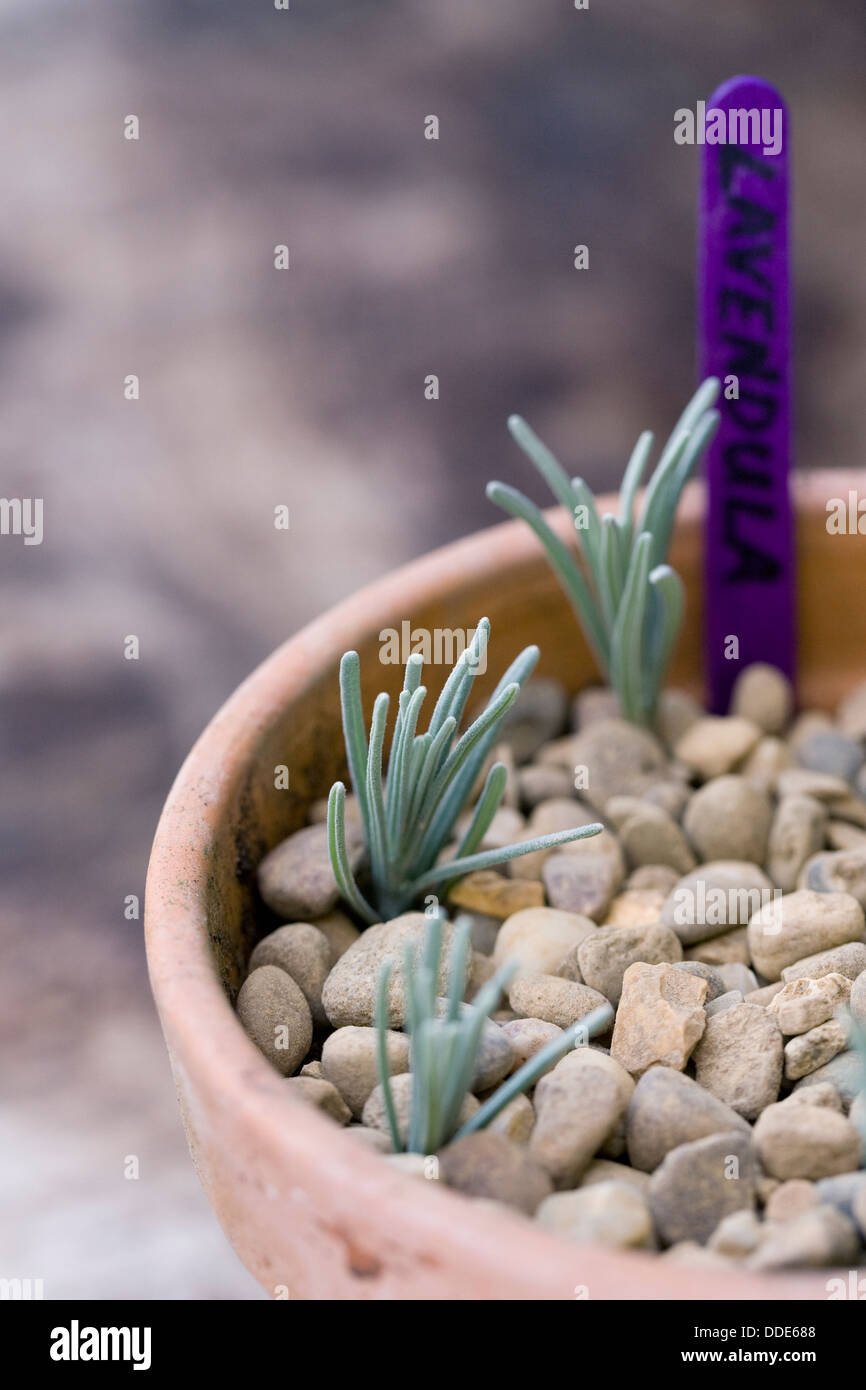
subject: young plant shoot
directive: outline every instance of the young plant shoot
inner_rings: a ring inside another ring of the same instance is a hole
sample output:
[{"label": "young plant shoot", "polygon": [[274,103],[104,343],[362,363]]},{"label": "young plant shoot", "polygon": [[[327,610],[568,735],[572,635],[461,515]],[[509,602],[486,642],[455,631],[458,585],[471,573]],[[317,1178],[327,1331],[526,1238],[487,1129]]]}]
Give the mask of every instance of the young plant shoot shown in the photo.
[{"label": "young plant shoot", "polygon": [[430,916],[423,952],[407,947],[403,964],[403,987],[406,1004],[406,1030],[410,1035],[411,1091],[408,1133],[401,1134],[387,1063],[391,962],[386,961],[379,974],[376,1004],[378,1071],[393,1150],[432,1155],[449,1142],[486,1127],[514,1097],[528,1089],[555,1061],[613,1023],[614,1011],[609,1004],[602,1005],[555,1037],[511,1075],[460,1125],[460,1116],[467,1095],[471,1093],[482,1032],[517,966],[513,961],[503,966],[485,983],[471,1004],[461,1002],[470,952],[470,919],[461,916],[455,922],[447,996],[441,999],[437,993],[442,951],[443,919],[438,911]]},{"label": "young plant shoot", "polygon": [[508,712],[538,660],[538,648],[528,646],[509,667],[482,713],[461,736],[457,732],[491,629],[485,617],[454,666],[437,701],[425,733],[416,732],[427,689],[421,685],[423,660],[412,654],[407,663],[386,772],[382,768],[389,699],[383,692],[375,700],[368,739],[361,704],[359,657],[354,651],[343,655],[340,671],[343,731],[351,781],[359,806],[369,858],[370,899],[363,894],[350,867],[345,834],[345,785],[339,781],[331,788],[328,810],[329,852],[337,884],[344,900],[367,923],[391,920],[427,894],[436,894],[467,873],[488,868],[538,849],[546,849],[600,833],[601,824],[585,825],[495,849],[477,852],[505,792],[506,770],[502,762],[492,765],[468,827],[452,860],[439,864],[440,852],[449,841]]},{"label": "young plant shoot", "polygon": [[636,724],[651,725],[665,672],[680,629],[684,601],[682,581],[666,561],[676,509],[685,485],[718,426],[719,416],[712,408],[719,392],[719,380],[710,377],[698,389],[672,432],[645,491],[639,514],[635,518],[635,501],[653,446],[653,433],[645,431],[637,441],[623,477],[618,515],[600,514],[594,496],[581,477],[570,479],[554,456],[519,415],[509,418],[509,431],[573,519],[582,566],[548,524],[539,508],[518,490],[494,480],[487,487],[487,496],[511,515],[525,520],[540,540],[571,603],[601,671],[618,696],[623,715]]}]

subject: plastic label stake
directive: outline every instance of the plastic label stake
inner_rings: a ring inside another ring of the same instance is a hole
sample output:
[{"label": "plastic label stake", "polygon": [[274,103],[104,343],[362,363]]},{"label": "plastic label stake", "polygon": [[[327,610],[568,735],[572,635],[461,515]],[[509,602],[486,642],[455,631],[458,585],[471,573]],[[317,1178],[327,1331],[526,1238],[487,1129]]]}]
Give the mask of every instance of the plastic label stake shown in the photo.
[{"label": "plastic label stake", "polygon": [[699,233],[699,354],[702,377],[714,375],[722,381],[721,424],[707,457],[708,502],[704,575],[705,669],[711,710],[727,713],[731,687],[739,672],[752,661],[766,661],[794,678],[794,551],[790,494],[792,381],[790,341],[789,188],[790,125],[787,110],[777,90],[757,77],[735,77],[721,86],[706,103],[697,103],[695,139],[702,146]]}]

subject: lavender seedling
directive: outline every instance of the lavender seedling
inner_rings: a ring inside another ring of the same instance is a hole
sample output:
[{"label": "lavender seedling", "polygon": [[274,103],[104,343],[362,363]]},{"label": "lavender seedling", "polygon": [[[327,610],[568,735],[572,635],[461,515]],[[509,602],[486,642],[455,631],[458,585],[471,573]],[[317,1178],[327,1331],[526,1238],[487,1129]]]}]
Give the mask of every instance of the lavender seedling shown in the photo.
[{"label": "lavender seedling", "polygon": [[340,671],[343,731],[351,780],[359,806],[369,857],[372,903],[361,892],[348,861],[345,833],[345,784],[338,782],[331,788],[328,810],[329,851],[336,882],[345,901],[369,924],[398,916],[424,895],[434,893],[470,872],[488,868],[538,849],[546,849],[601,832],[601,824],[585,825],[495,849],[476,853],[503,798],[507,771],[502,763],[493,764],[455,857],[442,864],[437,862],[470,795],[507,713],[538,660],[538,648],[528,646],[509,667],[480,716],[461,736],[456,733],[491,632],[487,618],[480,621],[472,641],[456,662],[436,703],[426,732],[416,733],[426,690],[420,683],[424,660],[416,653],[407,662],[386,775],[383,771],[383,750],[389,703],[387,694],[379,694],[374,704],[369,739],[365,731],[361,701],[359,657],[354,651],[343,655]]},{"label": "lavender seedling", "polygon": [[404,953],[403,976],[407,1024],[411,1042],[411,1090],[409,1124],[405,1142],[400,1133],[387,1062],[387,1037],[390,1024],[388,1000],[392,963],[385,961],[378,979],[375,1022],[378,1045],[378,1071],[393,1150],[432,1155],[449,1142],[486,1127],[514,1097],[528,1089],[555,1061],[613,1023],[614,1009],[607,1003],[567,1028],[506,1079],[461,1126],[458,1119],[473,1080],[482,1031],[491,1013],[497,1008],[501,993],[518,967],[514,962],[504,965],[486,982],[470,1005],[462,1002],[463,983],[470,950],[470,921],[460,917],[455,925],[447,997],[437,998],[442,946],[442,916],[437,913],[429,920],[423,954],[409,947]]},{"label": "lavender seedling", "polygon": [[710,377],[698,389],[672,432],[647,487],[639,515],[635,521],[635,499],[653,447],[653,433],[643,432],[636,444],[623,477],[618,515],[600,515],[593,494],[581,477],[570,479],[554,456],[519,415],[509,418],[509,431],[574,520],[582,566],[550,527],[537,507],[519,491],[500,482],[488,483],[487,496],[511,515],[525,520],[541,541],[551,565],[564,588],[602,672],[618,696],[623,714],[635,724],[651,724],[662,683],[680,628],[684,603],[682,580],[666,562],[676,509],[685,484],[718,426],[719,414],[711,408],[719,393],[719,380]]}]

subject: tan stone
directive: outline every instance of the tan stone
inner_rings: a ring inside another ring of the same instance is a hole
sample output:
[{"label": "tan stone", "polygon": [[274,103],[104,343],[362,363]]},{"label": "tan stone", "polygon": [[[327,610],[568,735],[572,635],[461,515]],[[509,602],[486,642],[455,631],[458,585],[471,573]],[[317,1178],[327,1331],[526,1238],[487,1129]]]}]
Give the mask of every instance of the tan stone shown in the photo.
[{"label": "tan stone", "polygon": [[555,974],[564,959],[572,949],[579,947],[584,938],[597,932],[598,928],[589,918],[547,907],[523,909],[505,920],[498,934],[493,954],[493,961],[497,967],[508,961],[514,961],[524,968],[546,974]]},{"label": "tan stone", "polygon": [[738,717],[707,716],[696,721],[676,744],[674,752],[677,760],[683,763],[705,780],[720,776],[731,771],[748,756],[761,737],[761,730],[752,721]]},{"label": "tan stone", "polygon": [[467,875],[456,883],[450,890],[449,901],[455,906],[501,919],[505,919],[523,909],[544,906],[544,888],[540,881],[507,878],[493,870],[481,870]]},{"label": "tan stone", "polygon": [[509,1001],[513,1010],[520,1016],[542,1020],[564,1028],[582,1019],[599,1007],[610,1007],[605,996],[587,986],[537,972],[521,971],[509,987]]},{"label": "tan stone", "polygon": [[749,946],[754,967],[770,982],[778,980],[783,969],[808,955],[863,938],[866,923],[862,909],[856,899],[845,893],[820,893],[808,890],[800,890],[765,905],[750,920],[748,930]]},{"label": "tan stone", "polygon": [[761,1005],[743,1002],[708,1018],[705,1030],[694,1052],[695,1076],[699,1084],[747,1120],[754,1121],[764,1108],[777,1099],[782,1078],[783,1044],[778,1023]]},{"label": "tan stone", "polygon": [[816,978],[804,977],[787,982],[767,1006],[767,1012],[776,1015],[782,1032],[787,1036],[803,1034],[828,1021],[848,999],[851,993],[852,983],[845,975],[835,972]]},{"label": "tan stone", "polygon": [[622,995],[616,1017],[610,1054],[634,1076],[640,1076],[651,1066],[659,1064],[683,1070],[703,1032],[706,1022],[704,1006],[708,988],[706,980],[677,969],[671,964],[649,965],[635,962],[624,973]]}]

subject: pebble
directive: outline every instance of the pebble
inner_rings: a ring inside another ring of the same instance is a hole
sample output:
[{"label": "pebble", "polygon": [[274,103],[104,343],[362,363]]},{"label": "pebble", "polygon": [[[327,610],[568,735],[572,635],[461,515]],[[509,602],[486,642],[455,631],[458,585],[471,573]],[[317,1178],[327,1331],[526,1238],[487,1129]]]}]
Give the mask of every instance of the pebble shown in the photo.
[{"label": "pebble", "polygon": [[732,989],[706,1004],[706,1013],[708,1019],[720,1013],[726,1012],[730,1009],[744,1002],[744,997],[741,991],[737,989]]},{"label": "pebble", "polygon": [[675,758],[684,764],[703,782],[732,771],[748,756],[761,738],[761,730],[752,721],[739,717],[727,717],[705,716],[694,723],[677,743],[674,750]]},{"label": "pebble", "polygon": [[706,1242],[726,1216],[736,1211],[753,1209],[756,1201],[754,1156],[750,1136],[737,1129],[713,1135],[680,1145],[669,1152],[651,1178],[649,1190],[650,1205],[657,1233],[664,1244],[669,1245],[683,1241]]},{"label": "pebble", "polygon": [[805,795],[830,804],[835,813],[835,804],[850,797],[850,787],[844,780],[831,775],[799,768],[791,768],[780,772],[777,778],[776,789],[780,798],[792,795]]},{"label": "pebble", "polygon": [[753,1133],[757,1154],[765,1173],[780,1179],[803,1178],[814,1180],[857,1169],[860,1159],[860,1143],[857,1131],[846,1117],[822,1106],[791,1104],[789,1100],[768,1106],[757,1120]]},{"label": "pebble", "polygon": [[306,1076],[286,1077],[286,1085],[292,1093],[305,1103],[313,1106],[337,1121],[342,1126],[347,1125],[352,1118],[352,1114],[336,1087],[326,1080],[321,1080]]},{"label": "pebble", "polygon": [[787,982],[767,1007],[767,1012],[775,1015],[782,1031],[787,1036],[804,1034],[833,1018],[839,1008],[847,1002],[852,986],[851,981],[843,974],[832,972],[818,978],[804,977]]},{"label": "pebble", "polygon": [[565,727],[568,715],[568,696],[561,682],[545,677],[535,676],[522,687],[519,698],[507,713],[501,725],[501,739],[510,746],[516,763],[528,763],[542,747],[561,733]]},{"label": "pebble", "polygon": [[847,1045],[847,1032],[837,1019],[832,1019],[791,1039],[784,1047],[784,1071],[787,1081],[794,1081],[816,1070],[845,1049]]},{"label": "pebble", "polygon": [[850,1219],[859,1220],[862,1229],[863,1225],[862,1216],[858,1217],[857,1212],[863,1213],[866,1196],[866,1172],[860,1171],[834,1176],[820,1180],[815,1186],[816,1196],[821,1203],[834,1206]]},{"label": "pebble", "polygon": [[571,711],[572,728],[576,731],[581,731],[600,719],[619,718],[621,713],[619,698],[615,691],[606,686],[590,686],[579,692],[573,700]]},{"label": "pebble", "polygon": [[764,1108],[777,1099],[782,1078],[784,1042],[777,1022],[761,1005],[744,1003],[707,1019],[705,1031],[694,1053],[695,1078],[700,1085],[747,1120],[754,1121]]},{"label": "pebble", "polygon": [[379,1130],[369,1128],[359,1123],[347,1126],[346,1133],[358,1140],[366,1147],[385,1155],[391,1154],[394,1150],[389,1135]]},{"label": "pebble", "polygon": [[806,737],[798,746],[797,754],[800,765],[809,770],[837,777],[848,782],[853,781],[864,762],[864,751],[860,742],[851,738],[836,727],[825,730],[817,730]]},{"label": "pebble", "polygon": [[275,1068],[285,1077],[296,1072],[311,1046],[313,1029],[312,1018],[306,998],[292,977],[276,965],[262,965],[250,973],[239,991],[236,1007],[239,1019],[245,1031]]},{"label": "pebble", "polygon": [[558,1188],[574,1186],[600,1147],[615,1128],[624,1111],[621,1087],[616,1076],[593,1065],[552,1071],[540,1079],[535,1090],[534,1100],[536,1123],[529,1144],[529,1152],[547,1171]]},{"label": "pebble", "polygon": [[854,1225],[833,1207],[819,1205],[776,1225],[768,1231],[760,1245],[747,1262],[749,1268],[757,1270],[814,1267],[855,1263],[858,1256],[859,1242]]},{"label": "pebble", "polygon": [[[478,847],[478,852],[498,848],[518,842],[529,837],[524,817],[516,809],[501,805],[496,812]],[[470,810],[458,818],[455,827],[455,835],[458,842],[468,832],[474,812]]]},{"label": "pebble", "polygon": [[708,1241],[707,1248],[734,1259],[743,1260],[756,1249],[764,1235],[763,1225],[753,1210],[743,1209],[732,1212],[721,1220]]},{"label": "pebble", "polygon": [[645,865],[633,870],[626,881],[625,887],[628,892],[648,892],[661,895],[662,901],[672,891],[679,879],[678,874],[667,865]]},{"label": "pebble", "polygon": [[597,719],[572,739],[571,766],[586,769],[586,786],[581,788],[582,797],[599,813],[603,813],[609,799],[618,795],[640,796],[666,771],[667,759],[661,744],[649,733],[619,718]]},{"label": "pebble", "polygon": [[657,806],[676,822],[680,822],[693,792],[687,782],[672,778],[658,782],[646,790],[643,797],[643,804]]},{"label": "pebble", "polygon": [[[539,1051],[562,1033],[562,1028],[556,1025],[535,1017],[517,1018],[500,1026],[512,1049],[514,1058],[511,1070],[515,1071]],[[548,1068],[549,1071],[556,1063],[552,1062]]]},{"label": "pebble", "polygon": [[476,951],[471,951],[469,974],[465,996],[467,1002],[473,1001],[479,991],[493,976],[496,972],[496,967],[491,957]]},{"label": "pebble", "polygon": [[745,668],[737,677],[732,692],[730,709],[732,714],[749,720],[766,734],[779,734],[785,729],[791,718],[793,710],[793,689],[790,680],[778,669],[766,663],[753,663]]},{"label": "pebble", "polygon": [[696,722],[706,714],[699,702],[686,692],[675,688],[668,688],[661,692],[657,705],[655,727],[658,736],[665,747],[671,751]]},{"label": "pebble", "polygon": [[862,849],[866,844],[866,831],[860,828],[842,820],[829,819],[826,828],[826,843],[830,849],[837,850]]},{"label": "pebble", "polygon": [[723,978],[718,972],[717,968],[699,961],[686,960],[677,964],[677,968],[705,980],[708,986],[706,998],[706,1002],[712,1002],[723,996],[726,992],[726,987]]},{"label": "pebble", "polygon": [[546,1199],[538,1209],[536,1220],[544,1227],[577,1242],[621,1249],[646,1247],[652,1239],[652,1220],[647,1199],[629,1183],[608,1180],[584,1186],[574,1191],[556,1193]]},{"label": "pebble", "polygon": [[[405,1015],[404,952],[407,946],[421,947],[426,937],[429,924],[423,913],[410,912],[384,923],[370,926],[336,963],[326,979],[322,992],[323,1008],[333,1027],[370,1026],[374,1023],[376,994],[380,969],[386,960],[391,962],[392,971],[388,993],[389,1027],[402,1027]],[[453,960],[453,927],[445,923],[442,934],[442,945],[437,992],[445,994]],[[465,991],[465,978],[461,994]]]},{"label": "pebble", "polygon": [[841,703],[836,712],[836,719],[839,726],[844,733],[856,739],[866,739],[866,682],[855,688]]},{"label": "pebble", "polygon": [[513,980],[509,989],[509,1000],[511,1007],[519,1017],[538,1019],[565,1028],[585,1017],[595,1009],[608,1004],[605,995],[584,985],[539,972],[522,971]]},{"label": "pebble", "polygon": [[[366,1102],[379,1080],[377,1042],[377,1030],[373,1027],[346,1026],[337,1029],[328,1036],[323,1044],[321,1064],[324,1078],[335,1086],[355,1118],[360,1118]],[[387,1029],[386,1042],[389,1074],[393,1076],[409,1071],[409,1037],[401,1032]]]},{"label": "pebble", "polygon": [[467,1195],[495,1200],[531,1215],[552,1191],[552,1184],[547,1172],[530,1156],[525,1147],[515,1143],[503,1135],[487,1129],[466,1136],[444,1147],[439,1153],[439,1176],[447,1185]]},{"label": "pebble", "polygon": [[738,990],[744,995],[758,987],[757,976],[745,965],[738,960],[719,964],[716,968],[717,973],[724,983],[727,990]]},{"label": "pebble", "polygon": [[315,1060],[307,1063],[300,1069],[299,1076],[304,1077],[311,1077],[314,1079],[321,1080],[325,1079],[322,1070],[320,1060]]},{"label": "pebble", "polygon": [[535,764],[531,764],[517,771],[517,785],[520,804],[526,812],[531,812],[538,804],[548,800],[566,798],[573,795],[574,791],[572,774],[564,768]]},{"label": "pebble", "polygon": [[610,856],[604,853],[580,856],[559,852],[550,855],[542,869],[543,885],[551,906],[599,921],[603,919],[612,900],[621,885],[624,875],[622,867]]},{"label": "pebble", "polygon": [[[328,912],[335,907],[339,894],[329,857],[327,825],[317,824],[299,830],[284,840],[266,855],[259,865],[257,873],[259,892],[266,905],[284,920],[307,922]],[[348,860],[353,871],[357,870],[364,859],[365,851],[363,831],[358,823],[349,818],[346,822],[346,843]]]},{"label": "pebble", "polygon": [[704,1006],[707,990],[707,981],[676,969],[673,964],[651,964],[635,963],[628,966],[623,976],[622,995],[616,1016],[610,1054],[634,1076],[639,1076],[651,1066],[659,1064],[680,1070],[684,1068],[703,1032],[706,1021]]},{"label": "pebble", "polygon": [[760,740],[741,766],[741,774],[753,785],[765,793],[772,793],[775,789],[779,773],[793,766],[793,755],[788,743],[779,738],[766,736]]},{"label": "pebble", "polygon": [[517,1094],[487,1126],[487,1132],[502,1134],[514,1143],[525,1145],[529,1142],[535,1123],[535,1113],[531,1102],[525,1094]]},{"label": "pebble", "polygon": [[831,1109],[839,1113],[844,1113],[844,1108],[842,1097],[836,1086],[829,1081],[820,1078],[812,1084],[801,1088],[795,1087],[787,1099],[793,1104],[804,1104]]},{"label": "pebble", "polygon": [[322,987],[333,964],[333,955],[330,944],[322,932],[311,924],[300,922],[281,926],[260,941],[250,955],[249,970],[265,965],[277,966],[289,974],[301,989],[308,1003],[315,1025],[326,1025],[327,1019],[322,1004]]},{"label": "pebble", "polygon": [[808,955],[863,938],[865,922],[863,910],[856,899],[845,893],[832,892],[820,893],[809,890],[798,890],[764,906],[749,921],[748,938],[753,966],[769,983],[778,980],[783,969]]},{"label": "pebble", "polygon": [[[481,1030],[470,1088],[474,1093],[482,1093],[493,1088],[514,1069],[515,1055],[508,1038],[500,1026],[486,1017]],[[439,1014],[444,1014],[447,1009],[447,1000],[437,1001]],[[467,1013],[471,1009],[471,1005],[464,1005],[462,1012]]]},{"label": "pebble", "polygon": [[[849,1112],[849,1118],[858,1131],[861,1141],[861,1166],[866,1167],[866,1091],[861,1090],[852,1101]],[[864,1228],[864,1235],[866,1235],[866,1224],[861,1222]],[[866,1217],[866,1206],[864,1206],[864,1217]]]},{"label": "pebble", "polygon": [[770,1195],[765,1207],[765,1220],[786,1221],[815,1206],[820,1201],[816,1185],[811,1181],[804,1179],[790,1179],[779,1184]]},{"label": "pebble", "polygon": [[632,1167],[625,1163],[616,1162],[603,1158],[597,1158],[592,1161],[584,1174],[580,1187],[585,1188],[603,1182],[613,1181],[628,1184],[644,1196],[648,1193],[650,1174]]},{"label": "pebble", "polygon": [[773,884],[758,865],[749,861],[733,860],[720,860],[705,863],[680,879],[668,896],[662,909],[661,920],[675,931],[685,945],[694,945],[734,927],[747,925],[751,917],[762,903],[772,900]]},{"label": "pebble", "polygon": [[621,927],[641,926],[658,921],[666,894],[658,890],[648,889],[628,889],[615,897],[609,906],[605,918],[605,925]]},{"label": "pebble", "polygon": [[[401,1140],[405,1143],[408,1137],[411,1107],[412,1087],[412,1073],[406,1072],[394,1076],[391,1080],[391,1088],[398,1130]],[[377,1083],[364,1106],[362,1117],[364,1126],[390,1135],[390,1131],[381,1083]],[[479,1102],[473,1094],[467,1094],[461,1106],[457,1122],[462,1125],[480,1108]]]},{"label": "pebble", "polygon": [[824,974],[835,973],[843,974],[853,981],[866,969],[866,944],[859,942],[849,942],[840,946],[805,957],[782,970],[782,978],[783,982],[805,977],[818,978]]},{"label": "pebble", "polygon": [[684,815],[684,830],[703,861],[746,861],[762,864],[766,857],[768,840],[773,813],[769,797],[742,776],[730,774],[709,780],[692,796]]},{"label": "pebble", "polygon": [[685,949],[685,960],[697,960],[717,968],[727,964],[735,963],[748,964],[751,960],[746,927],[738,927]]},{"label": "pebble", "polygon": [[544,906],[544,887],[540,881],[507,878],[494,870],[481,870],[469,874],[455,883],[450,889],[449,900],[454,906],[502,920],[525,908]]},{"label": "pebble", "polygon": [[778,991],[782,988],[782,981],[769,985],[763,986],[750,992],[744,996],[745,1002],[760,1004],[765,1008]]},{"label": "pebble", "polygon": [[660,923],[641,926],[628,927],[616,926],[603,927],[586,936],[579,945],[577,953],[580,972],[586,984],[602,993],[615,1005],[620,1001],[624,971],[635,962],[654,964],[677,962],[682,959],[682,947],[675,933]]},{"label": "pebble", "polygon": [[325,936],[331,949],[332,963],[337,961],[361,935],[359,929],[354,925],[346,914],[338,909],[317,918],[312,924]]},{"label": "pebble", "polygon": [[866,850],[854,849],[815,854],[804,865],[800,884],[802,888],[824,893],[831,892],[843,892],[854,896],[862,908],[866,909]]},{"label": "pebble", "polygon": [[859,972],[854,979],[848,1003],[851,1014],[855,1021],[866,1028],[866,965],[863,970]]},{"label": "pebble", "polygon": [[547,974],[555,974],[565,957],[574,949],[578,948],[585,938],[598,932],[597,926],[587,917],[553,908],[541,907],[522,910],[505,920],[498,934],[493,953],[493,961],[497,967],[508,961],[514,961],[523,968]]},{"label": "pebble", "polygon": [[[794,891],[798,884],[798,879],[807,861],[820,850],[823,844],[827,820],[826,807],[814,798],[805,796],[789,796],[781,799],[777,807],[770,831],[767,852],[767,869],[775,885],[787,894]],[[810,887],[814,884],[803,884]]]},{"label": "pebble", "polygon": [[795,1083],[793,1095],[797,1096],[802,1090],[829,1082],[840,1096],[843,1106],[848,1109],[862,1089],[863,1063],[856,1051],[849,1050],[839,1054],[830,1061]]},{"label": "pebble", "polygon": [[662,808],[651,803],[637,801],[637,808],[627,815],[619,829],[620,842],[628,864],[632,869],[645,865],[664,864],[683,875],[695,867],[696,861],[683,833],[676,821]]},{"label": "pebble", "polygon": [[659,1165],[667,1153],[683,1144],[715,1134],[738,1130],[748,1135],[749,1125],[733,1109],[719,1100],[689,1076],[665,1067],[655,1067],[646,1072],[637,1083],[626,1114],[626,1141],[630,1163],[637,1170],[651,1172]]},{"label": "pebble", "polygon": [[[523,833],[517,838],[529,839],[598,822],[597,818],[571,796],[543,801],[536,806],[529,817]],[[565,853],[569,846],[562,846],[558,850],[538,849],[509,862],[508,869],[512,878],[538,880],[541,876],[542,867],[553,852]],[[596,846],[605,839],[611,840],[609,833],[590,837],[592,844]],[[575,842],[581,848],[589,842]]]}]

